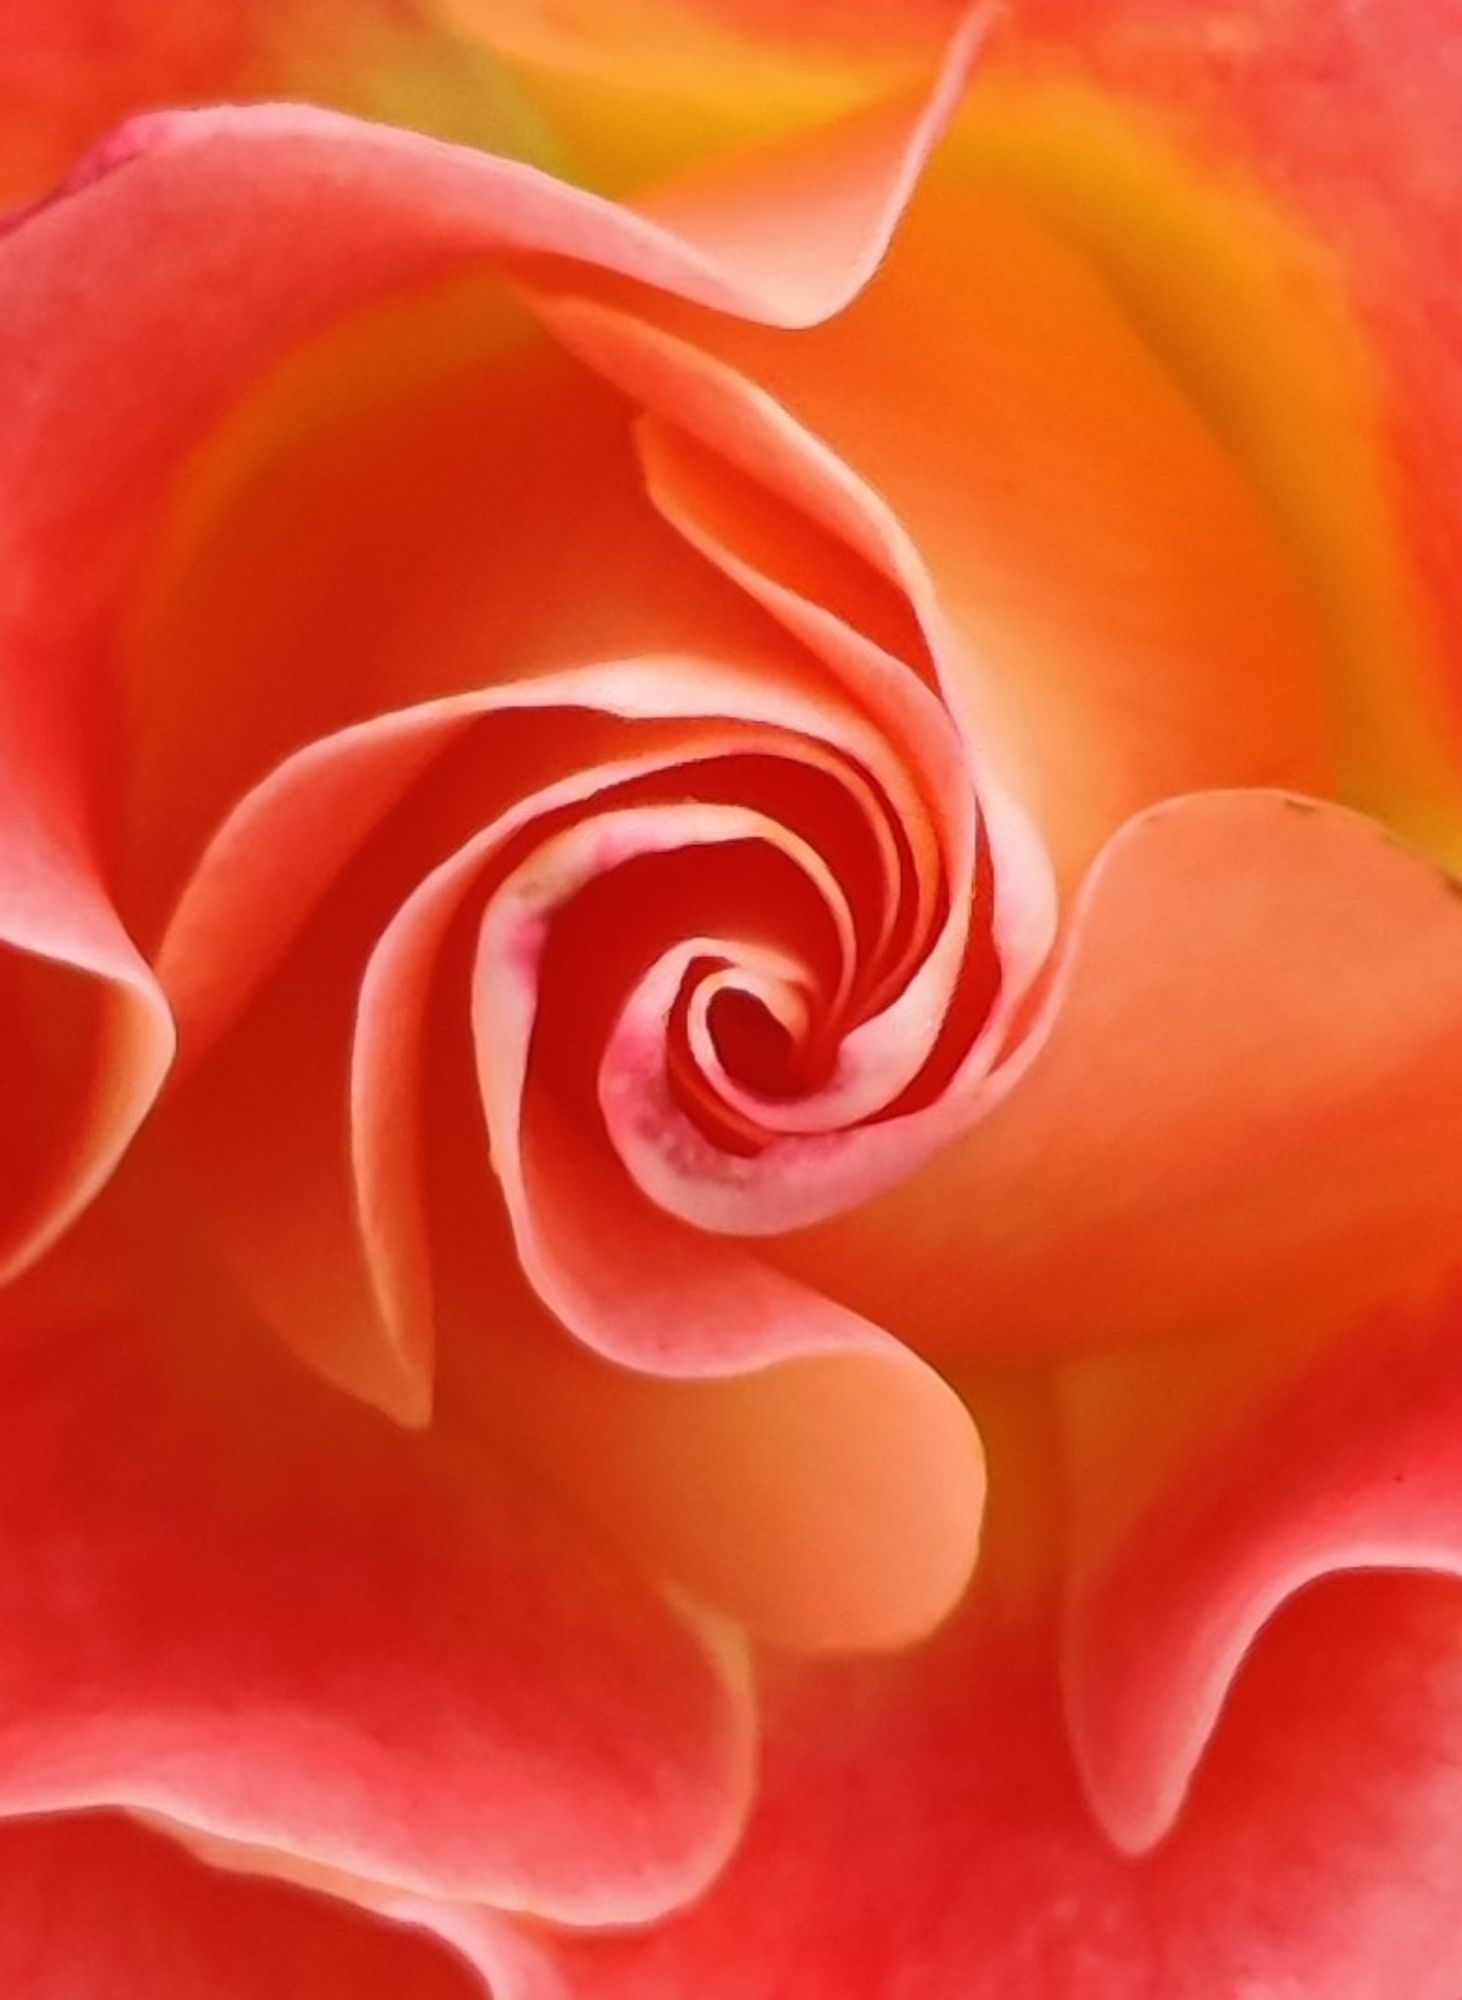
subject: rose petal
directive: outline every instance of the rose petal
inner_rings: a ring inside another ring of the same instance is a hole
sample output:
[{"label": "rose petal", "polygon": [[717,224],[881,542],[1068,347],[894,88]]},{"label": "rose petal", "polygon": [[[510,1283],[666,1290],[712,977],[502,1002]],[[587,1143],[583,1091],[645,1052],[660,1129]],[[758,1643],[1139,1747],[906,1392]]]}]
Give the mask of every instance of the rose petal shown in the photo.
[{"label": "rose petal", "polygon": [[1404,1567],[1462,1575],[1462,1512],[1455,1442],[1462,1409],[1457,1304],[1413,1322],[1378,1320],[1297,1352],[1243,1337],[1103,1360],[1072,1371],[1067,1384],[1074,1545],[1068,1582],[1065,1681],[1075,1751],[1096,1808],[1114,1838],[1130,1849],[1149,1847],[1172,1824],[1242,1657],[1275,1609],[1318,1574],[1363,1568]]},{"label": "rose petal", "polygon": [[[1462,417],[1456,356],[1461,329],[1449,255],[1462,221],[1462,176],[1449,140],[1462,105],[1462,45],[1454,25],[1423,8],[1333,10],[1317,61],[1313,9],[1279,0],[1228,21],[1182,0],[1121,0],[1096,10],[1068,0],[1038,0],[1012,17],[987,74],[997,95],[1012,87],[994,147],[1008,183],[1021,184],[1110,270],[1244,453],[1326,597],[1333,645],[1348,661],[1349,753],[1365,783],[1365,804],[1382,799],[1412,834],[1458,846],[1458,536],[1462,505],[1455,470]],[[1354,329],[1332,324],[1335,295],[1370,347],[1357,353]],[[1142,157],[1153,140],[1172,148],[1167,162]]]},{"label": "rose petal", "polygon": [[421,1931],[373,1920],[346,1905],[291,1888],[222,1875],[118,1815],[79,1814],[0,1821],[0,1979],[17,2000],[74,2000],[135,1994],[165,2000],[208,1994],[210,2000],[320,2000],[321,1995],[347,1994],[358,2000],[481,2000],[483,1986],[453,1953],[433,1944]]},{"label": "rose petal", "polygon": [[12,1813],[121,1804],[401,1889],[588,1918],[650,1915],[695,1889],[721,1861],[742,1817],[749,1776],[747,1701],[734,1651],[670,1612],[637,1574],[505,1462],[441,1431],[415,1442],[292,1369],[204,1276],[192,1293],[139,1319],[93,1302],[47,1305],[12,1294],[1,1361],[12,1442],[5,1481],[0,1672],[6,1691],[0,1810]]},{"label": "rose petal", "polygon": [[[110,684],[128,600],[180,459],[244,385],[308,333],[383,296],[489,259],[551,252],[791,320],[833,309],[868,275],[959,86],[967,49],[955,56],[928,108],[874,112],[830,142],[755,167],[738,202],[724,183],[671,205],[686,238],[516,164],[307,109],[175,114],[140,123],[109,145],[55,202],[12,227],[0,250],[8,308],[0,355],[0,484],[19,497],[5,534],[6,714],[40,687],[55,691],[56,714],[17,730],[28,789],[11,805],[19,823],[5,834],[8,879],[19,881],[25,907],[2,935],[30,952],[38,894],[44,932],[105,931],[112,921],[95,872],[106,864],[81,843],[71,801],[93,764],[116,701]],[[167,1048],[156,995],[113,933],[83,951],[81,964],[142,992],[142,1006],[123,1000],[125,1050],[107,1066],[100,1109],[85,1101],[93,1043],[120,1032],[109,1024],[81,1032],[83,1078],[65,1074],[59,1088],[79,1109],[43,1105],[42,1131],[68,1130],[64,1160],[45,1159],[16,1194],[24,1233],[44,1242],[103,1180],[154,1090]],[[795,242],[780,254],[759,226],[769,202],[784,199],[803,214],[820,261],[806,269]],[[228,314],[176,312],[180,284],[193,299],[228,298]]]},{"label": "rose petal", "polygon": [[[542,1034],[543,1000],[521,990],[537,969],[524,941],[542,929],[541,903],[574,887],[567,855],[552,869],[547,851],[525,867],[517,908],[500,895],[483,924],[475,983],[476,1052],[497,1166],[521,1264],[546,1302],[597,1352],[655,1374],[693,1378],[677,1388],[617,1398],[570,1387],[547,1400],[593,1470],[597,1500],[612,1521],[681,1579],[779,1643],[817,1650],[904,1643],[937,1622],[961,1593],[975,1555],[984,1480],[979,1446],[962,1406],[945,1385],[877,1331],[728,1246],[709,1242],[653,1209],[627,1184],[586,1120],[572,1128],[530,1068],[530,1036]],[[574,1047],[595,1037],[581,975],[574,984]],[[683,842],[685,829],[674,825],[652,836]],[[609,837],[603,821],[589,831],[594,842]]]},{"label": "rose petal", "polygon": [[1208,1329],[1325,1326],[1425,1291],[1451,1268],[1462,1207],[1462,1158],[1454,1142],[1462,1106],[1462,904],[1452,880],[1359,817],[1275,794],[1225,794],[1181,801],[1136,820],[1110,847],[1085,891],[1043,1028],[1032,1031],[1004,1102],[904,1186],[785,1249],[786,1264],[929,1351],[1060,1352]]},{"label": "rose petal", "polygon": [[728,1871],[693,1911],[637,1936],[528,1941],[551,1958],[566,2000],[744,2000],[747,1993],[791,1992],[806,2000],[960,2000],[984,1992],[1024,2000],[1212,2000],[1217,1993],[1275,2000],[1325,1993],[1327,2000],[1453,2000],[1462,1972],[1455,1921],[1462,1871],[1457,1840],[1462,1593],[1450,1580],[1381,1577],[1331,1579],[1288,1608],[1265,1633],[1243,1675],[1187,1811],[1167,1843],[1141,1863],[1114,1853],[1086,1813],[1064,1746],[1060,1703],[1038,1636],[1007,1629],[977,1606],[919,1657],[806,1675],[772,1698],[764,1790],[746,1841]]},{"label": "rose petal", "polygon": [[144,0],[15,0],[0,53],[0,95],[8,110],[0,147],[0,202],[40,195],[79,154],[127,116],[165,104],[185,105],[275,97],[300,97],[356,113],[410,124],[509,153],[542,153],[542,130],[521,92],[482,46],[451,35],[418,0],[240,0],[228,7],[156,8]]},{"label": "rose petal", "polygon": [[[1334,696],[1311,604],[1245,473],[1090,266],[1012,205],[933,169],[876,277],[843,314],[794,338],[667,303],[645,302],[653,321],[751,380],[878,494],[930,574],[952,652],[945,669],[979,769],[1036,818],[1068,885],[1125,817],[1164,796],[1230,783],[1286,783],[1320,793],[1334,787]],[[687,398],[664,357],[655,371],[640,367],[635,390],[685,423]],[[958,300],[951,306],[949,271],[959,272]]]},{"label": "rose petal", "polygon": [[[931,935],[926,906],[912,935],[920,960],[875,1013],[842,1038],[836,1079],[798,1105],[814,1137],[805,1144],[789,1138],[768,1149],[739,1182],[699,1170],[680,1134],[657,1150],[607,1101],[605,1107],[619,1149],[638,1182],[660,1205],[702,1227],[747,1234],[788,1229],[847,1205],[899,1177],[972,1107],[983,1076],[1049,945],[1053,913],[1045,860],[1022,816],[982,785],[978,746],[972,757],[934,690],[949,691],[943,668],[945,628],[927,570],[880,498],[751,382],[664,330],[593,302],[539,292],[533,307],[571,349],[655,412],[640,430],[652,498],[688,539],[812,649],[903,752],[917,787],[914,824],[929,819],[914,865],[947,898],[938,935]],[[966,1019],[955,999],[958,981],[974,986],[982,952],[993,964],[981,1005]],[[947,1098],[925,1116],[893,1116],[904,1091]],[[850,1129],[876,1112],[878,1123]]]},{"label": "rose petal", "polygon": [[55,706],[65,707],[65,688],[45,680],[32,689],[18,676],[0,676],[0,738],[5,750],[0,796],[0,1015],[9,1051],[0,1109],[5,1137],[0,1169],[0,1282],[9,1279],[46,1249],[105,1182],[150,1107],[173,1056],[174,1036],[165,1000],[110,905],[88,834],[83,771],[67,771],[54,751]]}]

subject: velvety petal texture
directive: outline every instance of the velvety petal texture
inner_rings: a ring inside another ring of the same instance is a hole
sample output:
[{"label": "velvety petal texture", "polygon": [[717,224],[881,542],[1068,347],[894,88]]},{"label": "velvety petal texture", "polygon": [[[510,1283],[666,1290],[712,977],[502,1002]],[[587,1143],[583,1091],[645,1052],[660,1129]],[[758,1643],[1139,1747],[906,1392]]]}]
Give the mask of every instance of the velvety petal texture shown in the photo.
[{"label": "velvety petal texture", "polygon": [[160,2000],[190,2000],[204,1992],[213,2000],[318,2000],[321,1994],[349,1994],[365,2000],[482,2000],[483,1982],[451,1950],[403,1927],[368,1918],[338,1901],[252,1879],[232,1878],[180,1853],[168,1839],[109,1813],[10,1819],[0,1825],[0,1965],[9,1991],[30,2000],[94,2000],[95,1995],[149,1994]]},{"label": "velvety petal texture", "polygon": [[1208,2000],[1217,1992],[1300,1998],[1319,1990],[1343,2000],[1450,2000],[1462,1969],[1455,1936],[1459,1599],[1456,1581],[1394,1577],[1327,1581],[1278,1618],[1254,1651],[1177,1832],[1141,1864],[1117,1856],[1092,1823],[1063,1745],[1061,1706],[1039,1640],[982,1627],[975,1615],[921,1659],[892,1670],[849,1669],[841,1687],[793,1688],[774,1701],[760,1814],[730,1871],[696,1911],[644,1935],[561,1943],[554,1960],[559,1992],[602,2000],[674,2000],[690,1986],[714,2000],[797,1991],[813,2000],[881,2000],[896,1994],[1032,1994],[1055,2000],[1123,2000],[1135,1993]]},{"label": "velvety petal texture", "polygon": [[1458,1151],[1462,906],[1457,881],[1362,818],[1290,796],[1254,793],[1187,799],[1155,810],[1122,830],[1089,878],[1049,1000],[1049,1032],[1033,1029],[999,1108],[891,1195],[788,1249],[789,1262],[912,1340],[944,1352],[1061,1353],[1189,1332],[1343,1327],[1373,1308],[1430,1296],[1457,1266],[1462,1177]]},{"label": "velvety petal texture", "polygon": [[988,10],[708,4],[184,8],[156,21],[112,0],[19,12],[0,60],[0,186],[0,827],[0,1987],[42,2000],[333,1992],[440,2000],[1127,2000],[1456,2000],[1462,1707],[1457,1346],[1462,1198],[1462,998],[1452,306],[1442,297],[1457,53],[1414,10],[1317,26],[1288,2]]},{"label": "velvety petal texture", "polygon": [[424,0],[240,0],[235,4],[156,7],[139,0],[58,0],[53,6],[20,0],[9,10],[0,58],[0,95],[6,114],[0,137],[0,204],[21,204],[42,194],[83,153],[128,116],[159,107],[299,97],[524,156],[540,157],[549,146],[540,115],[484,41],[454,33],[442,10]]},{"label": "velvety petal texture", "polygon": [[719,1861],[735,1831],[749,1779],[749,1717],[735,1647],[689,1627],[533,1482],[446,1435],[418,1443],[290,1368],[206,1285],[190,1301],[152,1299],[143,1324],[92,1299],[10,1305],[4,1322],[8,1420],[14,1441],[5,1501],[5,1812],[128,1806],[378,1882],[594,1919],[673,1903]]}]

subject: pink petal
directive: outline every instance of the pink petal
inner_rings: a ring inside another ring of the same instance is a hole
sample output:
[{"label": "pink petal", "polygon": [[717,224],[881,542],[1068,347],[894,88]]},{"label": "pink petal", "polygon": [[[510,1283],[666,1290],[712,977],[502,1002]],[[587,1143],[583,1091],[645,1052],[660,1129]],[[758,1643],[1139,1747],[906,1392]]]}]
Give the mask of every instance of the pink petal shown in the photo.
[{"label": "pink petal", "polygon": [[293,1370],[205,1278],[143,1319],[92,1300],[47,1306],[12,1293],[2,1352],[11,1445],[5,1478],[0,1671],[6,1690],[0,1812],[121,1805],[399,1889],[585,1917],[648,1916],[693,1891],[722,1860],[743,1814],[749,1778],[749,1712],[735,1651],[666,1608],[639,1574],[506,1462],[458,1433],[414,1440]]},{"label": "pink petal", "polygon": [[[385,297],[492,261],[553,253],[790,322],[836,309],[871,271],[960,84],[968,49],[956,53],[929,106],[872,111],[820,147],[795,146],[752,169],[739,198],[724,184],[676,197],[673,220],[685,236],[514,163],[302,108],[165,115],[138,123],[108,143],[53,202],[14,223],[0,249],[8,315],[0,345],[0,485],[22,498],[5,533],[7,679],[0,702],[22,762],[23,788],[8,797],[14,824],[0,830],[17,909],[0,912],[0,938],[34,958],[60,960],[121,987],[121,997],[89,1000],[74,1062],[61,1062],[54,1091],[19,1113],[38,1141],[7,1201],[16,1257],[48,1241],[106,1177],[152,1097],[169,1048],[157,995],[118,931],[100,883],[111,859],[90,852],[90,828],[115,809],[92,774],[116,766],[114,674],[135,591],[181,460],[242,390],[305,337]],[[795,204],[808,226],[780,252],[761,227],[769,202]],[[28,1018],[36,972],[6,970],[15,1010]],[[228,313],[176,310],[181,286],[192,301],[228,298]],[[172,800],[165,784],[147,792],[152,806]],[[800,255],[803,240],[819,246],[813,268]]]},{"label": "pink petal", "polygon": [[1086,1811],[1065,1746],[1061,1707],[1039,1632],[1014,1624],[987,1598],[920,1654],[866,1668],[805,1671],[772,1692],[764,1789],[747,1838],[728,1870],[694,1909],[639,1935],[524,1940],[548,1957],[559,1982],[540,1989],[564,2000],[744,2000],[747,1993],[795,1993],[799,2000],[964,2000],[987,1993],[1009,2000],[1214,2000],[1214,1995],[1324,1996],[1329,2000],[1452,2000],[1462,1979],[1455,1915],[1462,1879],[1456,1831],[1462,1751],[1462,1592],[1454,1582],[1418,1577],[1345,1578],[1319,1585],[1273,1622],[1244,1672],[1183,1818],[1159,1850],[1140,1862],[1113,1851]]},{"label": "pink petal", "polygon": [[157,2000],[333,2000],[336,1995],[361,2000],[481,2000],[485,1987],[452,1952],[433,1944],[422,1932],[376,1921],[341,1903],[268,1883],[225,1876],[184,1855],[160,1836],[108,1813],[12,1819],[0,1823],[0,1980],[16,2000],[112,2000],[133,1994]]},{"label": "pink petal", "polygon": [[4,1147],[0,1160],[0,1281],[7,1280],[45,1251],[106,1181],[150,1107],[173,1057],[174,1035],[164,997],[111,907],[88,834],[82,770],[69,770],[54,748],[66,702],[65,688],[45,679],[32,688],[17,677],[0,681],[0,726],[7,755],[0,796],[0,1021],[8,1051],[3,1098]]},{"label": "pink petal", "polygon": [[1064,1668],[1074,1747],[1097,1812],[1119,1843],[1140,1850],[1158,1839],[1174,1819],[1242,1659],[1274,1611],[1316,1575],[1386,1566],[1462,1575],[1462,1511],[1456,1443],[1462,1407],[1456,1299],[1444,1310],[1363,1322],[1342,1340],[1306,1341],[1295,1351],[1236,1333],[1223,1342],[1109,1358],[1072,1371],[1066,1384],[1074,1542],[1069,1575]]}]

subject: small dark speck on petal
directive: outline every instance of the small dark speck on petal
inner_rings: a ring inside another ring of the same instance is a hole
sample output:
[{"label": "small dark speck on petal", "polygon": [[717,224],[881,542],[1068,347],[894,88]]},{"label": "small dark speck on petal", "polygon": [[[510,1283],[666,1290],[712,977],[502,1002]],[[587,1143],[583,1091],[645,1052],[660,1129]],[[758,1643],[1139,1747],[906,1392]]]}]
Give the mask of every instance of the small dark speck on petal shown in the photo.
[{"label": "small dark speck on petal", "polygon": [[1441,879],[1446,892],[1453,897],[1462,898],[1462,879],[1443,869],[1441,873]]},{"label": "small dark speck on petal", "polygon": [[1284,795],[1281,800],[1282,807],[1290,811],[1305,814],[1312,814],[1318,810],[1317,803],[1312,800],[1291,795]]}]

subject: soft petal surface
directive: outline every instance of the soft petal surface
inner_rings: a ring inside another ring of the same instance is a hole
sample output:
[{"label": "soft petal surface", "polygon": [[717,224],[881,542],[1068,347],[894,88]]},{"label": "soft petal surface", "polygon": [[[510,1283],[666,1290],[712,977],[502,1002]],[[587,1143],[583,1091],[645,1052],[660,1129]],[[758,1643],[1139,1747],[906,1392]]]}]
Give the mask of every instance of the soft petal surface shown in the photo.
[{"label": "soft petal surface", "polygon": [[1462,1177],[1455,1137],[1462,1111],[1462,905],[1455,880],[1360,817],[1278,794],[1219,795],[1176,802],[1135,822],[1115,840],[1087,886],[1051,996],[1048,1024],[1029,1037],[1002,1105],[902,1187],[788,1248],[788,1262],[871,1316],[937,1351],[1060,1352],[1201,1330],[1330,1325],[1435,1288],[1456,1264]]},{"label": "soft petal surface", "polygon": [[[638,352],[609,324],[570,310],[566,336],[662,415],[724,453],[739,373],[878,495],[928,579],[945,644],[945,681],[986,782],[1018,800],[1037,819],[1063,880],[1073,885],[1105,839],[1130,815],[1159,798],[1210,785],[1281,782],[1324,794],[1335,786],[1337,696],[1307,593],[1250,480],[1093,266],[1015,204],[938,171],[922,187],[878,275],[844,313],[797,338],[667,305],[654,314],[665,329],[729,367],[730,380],[675,364],[673,344]],[[770,456],[771,478],[786,484],[786,441]]]},{"label": "soft petal surface", "polygon": [[1458,1378],[1458,1311],[1455,1293],[1442,1307],[1418,1314],[1392,1313],[1295,1348],[1246,1337],[1112,1357],[1072,1370],[1065,1383],[1074,1532],[1068,1580],[1064,1671],[1073,1740],[1098,1813],[1120,1843],[1141,1849],[1160,1837],[1174,1818],[1240,1659],[1265,1621],[1312,1578],[1337,1570],[1394,1566],[1462,1575],[1462,1515],[1455,1443],[1462,1401]]},{"label": "soft petal surface", "polygon": [[907,76],[911,66],[926,63],[974,12],[968,0],[936,0],[893,14],[873,0],[835,9],[825,0],[796,0],[782,6],[747,0],[621,0],[609,7],[588,0],[438,0],[440,11],[464,35],[502,60],[546,118],[576,172],[607,188],[637,187],[710,156],[818,122]]},{"label": "soft petal surface", "polygon": [[0,140],[0,204],[37,197],[89,147],[127,116],[157,107],[296,96],[509,152],[541,154],[546,148],[540,120],[484,44],[453,34],[432,0],[202,0],[161,7],[144,0],[19,0],[7,10],[5,35],[0,47],[0,96],[7,110]]},{"label": "soft petal surface", "polygon": [[1012,11],[991,44],[982,93],[960,128],[964,167],[1042,214],[1105,272],[1265,491],[1282,531],[1316,582],[1330,643],[1346,682],[1351,795],[1455,855],[1458,847],[1457,463],[1459,318],[1448,267],[1462,212],[1462,179],[1449,138],[1462,106],[1462,39],[1449,11],[1422,4],[1356,8],[1275,0],[1234,8],[1215,0],[1127,0],[1092,8],[1076,0],[1038,0]]},{"label": "soft petal surface", "polygon": [[[85,798],[85,773],[68,764],[58,742],[69,730],[67,681],[46,676],[43,653],[35,686],[13,672],[0,682],[0,992],[0,1028],[8,1049],[0,1092],[5,1148],[0,1163],[0,1280],[12,1276],[44,1251],[104,1183],[152,1104],[173,1057],[174,1033],[163,993],[117,917],[103,883]],[[27,619],[23,587],[14,591],[20,623]]]},{"label": "soft petal surface", "polygon": [[771,1692],[765,1789],[746,1843],[726,1874],[694,1912],[639,1937],[563,1943],[553,1957],[572,2000],[781,2000],[968,2000],[1018,1994],[1053,2000],[1211,2000],[1217,1994],[1267,1999],[1452,2000],[1462,1971],[1454,1918],[1462,1871],[1457,1842],[1462,1591],[1454,1581],[1388,1577],[1329,1580],[1283,1613],[1255,1648],[1178,1829],[1150,1859],[1133,1863],[1113,1851],[1087,1813],[1064,1745],[1061,1708],[1040,1635],[1008,1628],[981,1603],[922,1655],[828,1680],[820,1675]]},{"label": "soft petal surface", "polygon": [[[246,387],[310,332],[404,289],[505,258],[551,254],[588,259],[639,279],[789,321],[835,309],[875,264],[922,159],[952,107],[970,51],[960,49],[928,102],[878,107],[842,128],[826,149],[794,145],[754,164],[739,189],[724,178],[675,200],[671,228],[574,191],[530,167],[306,108],[168,114],[135,123],[92,158],[66,191],[10,227],[0,251],[8,308],[0,355],[1,479],[23,501],[4,531],[6,657],[0,703],[22,776],[6,793],[6,901],[0,935],[26,962],[3,965],[6,1014],[78,1017],[16,1118],[62,1156],[22,1162],[19,1187],[3,1190],[17,1247],[45,1240],[104,1178],[150,1100],[167,1057],[168,1032],[154,988],[119,931],[109,895],[116,857],[97,850],[116,816],[120,740],[128,721],[118,682],[145,564],[173,496],[179,466]],[[113,991],[71,1007],[36,989],[75,984],[69,968]],[[794,242],[766,234],[764,218],[784,198],[805,226]],[[228,313],[177,313],[179,285],[194,299],[229,299]],[[797,248],[804,239],[819,246],[810,265]]]},{"label": "soft petal surface", "polygon": [[184,1854],[162,1836],[109,1813],[14,1818],[0,1823],[0,1977],[15,2000],[200,2000],[321,2000],[338,1995],[369,2000],[482,2000],[484,1984],[452,1951],[405,1927],[379,1921],[332,1899],[254,1879],[225,1875]]},{"label": "soft petal surface", "polygon": [[590,1918],[655,1913],[703,1881],[735,1834],[748,1784],[748,1720],[736,1656],[671,1613],[633,1570],[498,1454],[442,1432],[416,1441],[293,1369],[255,1325],[237,1320],[215,1278],[138,1316],[89,1297],[8,1303],[3,1354],[11,1438],[4,1498],[4,1811],[124,1805],[383,1884]]}]

